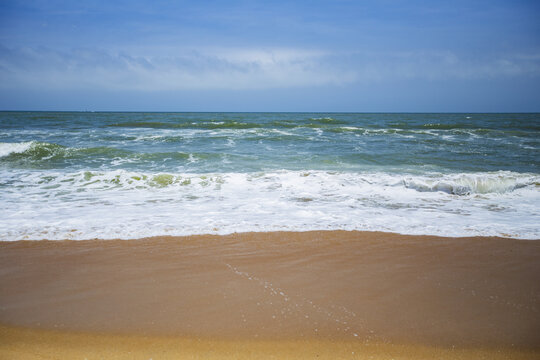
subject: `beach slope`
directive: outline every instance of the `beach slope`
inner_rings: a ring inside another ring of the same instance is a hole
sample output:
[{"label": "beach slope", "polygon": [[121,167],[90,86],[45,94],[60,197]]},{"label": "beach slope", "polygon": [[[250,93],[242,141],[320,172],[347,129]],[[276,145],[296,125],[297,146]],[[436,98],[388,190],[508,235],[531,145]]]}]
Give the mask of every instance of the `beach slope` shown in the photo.
[{"label": "beach slope", "polygon": [[540,242],[494,238],[446,238],[426,236],[409,236],[376,232],[312,231],[306,232],[245,233],[220,236],[161,237],[135,240],[41,241],[0,242],[0,354],[2,358],[71,358],[231,358],[274,356],[281,358],[370,358],[538,358],[540,351]]}]

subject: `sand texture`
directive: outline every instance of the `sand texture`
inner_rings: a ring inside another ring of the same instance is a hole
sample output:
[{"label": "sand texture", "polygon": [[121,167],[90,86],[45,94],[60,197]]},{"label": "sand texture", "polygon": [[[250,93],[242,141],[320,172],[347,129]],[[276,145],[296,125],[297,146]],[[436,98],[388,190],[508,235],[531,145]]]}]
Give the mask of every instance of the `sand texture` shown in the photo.
[{"label": "sand texture", "polygon": [[0,359],[21,359],[25,360],[44,359],[138,359],[144,360],[173,359],[327,359],[350,359],[393,360],[406,359],[422,360],[445,359],[452,360],[456,359],[515,360],[534,360],[539,358],[539,351],[508,348],[452,348],[407,344],[363,343],[355,341],[320,339],[292,340],[233,340],[189,338],[166,336],[150,336],[94,334],[11,328],[0,326]]},{"label": "sand texture", "polygon": [[250,233],[216,236],[167,237],[136,240],[41,241],[0,242],[0,324],[0,355],[4,358],[62,358],[181,358],[258,358],[274,356],[278,358],[393,358],[509,358],[540,358],[540,242],[496,238],[444,238],[363,232],[313,232]]}]

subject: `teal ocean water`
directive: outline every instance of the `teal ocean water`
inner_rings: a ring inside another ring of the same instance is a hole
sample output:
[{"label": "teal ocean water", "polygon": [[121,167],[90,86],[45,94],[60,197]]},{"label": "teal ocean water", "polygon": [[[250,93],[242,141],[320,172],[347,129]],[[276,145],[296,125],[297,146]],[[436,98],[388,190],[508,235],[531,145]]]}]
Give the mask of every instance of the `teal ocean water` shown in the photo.
[{"label": "teal ocean water", "polygon": [[147,236],[255,231],[332,229],[389,231],[410,234],[430,234],[446,236],[493,235],[540,239],[540,114],[421,114],[303,113],[116,113],[68,112],[0,112],[0,236],[2,240],[41,239],[136,238]]}]

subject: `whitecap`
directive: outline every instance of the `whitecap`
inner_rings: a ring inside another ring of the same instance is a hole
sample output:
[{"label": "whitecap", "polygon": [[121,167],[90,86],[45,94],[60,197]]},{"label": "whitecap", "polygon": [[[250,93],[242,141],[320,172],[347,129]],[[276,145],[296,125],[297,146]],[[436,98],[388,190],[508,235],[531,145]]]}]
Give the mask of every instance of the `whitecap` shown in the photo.
[{"label": "whitecap", "polygon": [[4,215],[0,219],[0,237],[6,240],[39,239],[139,238],[146,236],[244,232],[249,231],[366,230],[449,236],[510,236],[518,238],[540,238],[538,224],[540,217],[540,175],[509,172],[446,174],[435,173],[419,175],[373,172],[280,171],[249,173],[157,173],[120,170],[67,172],[53,171],[0,170],[1,201]]},{"label": "whitecap", "polygon": [[35,143],[36,142],[31,141],[30,142],[10,143],[0,143],[0,158],[3,157],[9,156],[10,154],[19,153],[23,153],[32,147]]}]

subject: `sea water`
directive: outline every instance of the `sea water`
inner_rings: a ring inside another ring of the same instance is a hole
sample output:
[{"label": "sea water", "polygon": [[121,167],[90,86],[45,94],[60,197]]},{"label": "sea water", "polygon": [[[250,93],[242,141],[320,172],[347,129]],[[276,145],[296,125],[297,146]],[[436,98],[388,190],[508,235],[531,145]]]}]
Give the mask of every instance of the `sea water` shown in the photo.
[{"label": "sea water", "polygon": [[0,240],[43,239],[137,238],[161,235],[220,234],[251,231],[362,230],[449,236],[500,236],[531,239],[540,239],[540,176],[539,172],[540,114],[423,114],[303,113],[111,113],[77,112],[0,112]]}]

